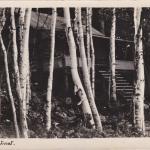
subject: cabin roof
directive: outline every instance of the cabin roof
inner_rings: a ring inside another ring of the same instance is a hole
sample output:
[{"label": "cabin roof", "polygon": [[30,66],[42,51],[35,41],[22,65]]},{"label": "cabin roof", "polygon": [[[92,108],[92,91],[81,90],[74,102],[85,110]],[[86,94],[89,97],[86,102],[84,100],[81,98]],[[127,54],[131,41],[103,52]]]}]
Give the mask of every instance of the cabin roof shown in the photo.
[{"label": "cabin roof", "polygon": [[[50,21],[51,23],[52,16],[47,14],[42,13],[32,12],[31,21],[31,27],[37,29],[41,29],[50,30],[51,26]],[[64,32],[65,28],[65,21],[63,17],[57,16],[56,26],[56,30],[58,31],[61,30],[59,31],[63,30]],[[92,28],[93,36],[99,36],[104,37],[105,35],[94,28]],[[86,30],[85,26],[84,25],[83,28],[85,34]]]},{"label": "cabin roof", "polygon": [[[35,29],[39,29],[50,30],[51,26],[50,21],[51,23],[52,16],[48,14],[33,12],[32,10],[31,23],[31,27]],[[57,16],[56,29],[56,31],[64,31],[65,29],[65,22],[64,17]],[[96,37],[105,39],[109,40],[111,38],[106,36],[105,35],[96,29],[94,28],[92,28],[92,32],[94,37]],[[116,38],[116,42],[117,41],[121,42],[134,43],[134,41],[126,40],[118,38]],[[83,29],[84,33],[86,33],[86,29],[85,25],[83,25]]]}]

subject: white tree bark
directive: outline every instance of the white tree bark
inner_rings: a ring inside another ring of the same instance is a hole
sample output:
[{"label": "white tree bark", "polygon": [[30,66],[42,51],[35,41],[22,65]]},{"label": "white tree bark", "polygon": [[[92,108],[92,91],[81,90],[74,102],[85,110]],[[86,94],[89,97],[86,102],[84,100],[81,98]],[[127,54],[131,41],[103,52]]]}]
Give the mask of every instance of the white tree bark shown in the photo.
[{"label": "white tree bark", "polygon": [[1,19],[0,34],[0,49],[2,50],[4,57],[4,64],[6,76],[6,80],[8,91],[8,95],[11,103],[13,118],[14,125],[16,134],[17,139],[18,138],[20,137],[19,132],[18,124],[17,119],[16,110],[13,96],[11,87],[10,80],[8,65],[7,52],[3,42],[2,36],[2,32],[1,34],[3,28],[4,22],[2,21],[6,20],[4,18],[4,13]]},{"label": "white tree bark", "polygon": [[94,98],[95,96],[95,51],[93,41],[92,25],[92,8],[88,8],[89,10],[88,9],[89,13],[88,12],[89,16],[88,14],[89,18],[89,27],[90,39],[91,53],[91,84]]},{"label": "white tree bark", "polygon": [[[29,31],[30,27],[31,13],[31,9],[27,10],[29,12],[25,13],[28,15],[25,15],[25,20],[27,23],[27,27],[26,27],[26,25],[24,29],[25,29],[24,32],[26,32],[27,32],[26,37],[25,35],[23,38],[28,38],[26,40],[27,44],[26,42],[27,56],[27,60],[26,58],[27,64],[27,71],[26,86],[26,113],[28,113],[29,103],[29,102],[31,98],[31,92],[30,77],[30,68],[29,53]],[[26,28],[28,29],[26,30],[28,31],[25,31],[26,29]]]},{"label": "white tree bark", "polygon": [[[28,115],[29,105],[31,98],[31,82],[30,78],[31,76],[30,71],[30,67],[28,64],[29,69],[28,67],[28,73],[26,85],[26,112]],[[29,62],[28,63],[29,65]]]},{"label": "white tree bark", "polygon": [[57,12],[56,8],[52,8],[52,13],[51,28],[51,33],[50,37],[51,37],[50,45],[51,43],[50,48],[50,52],[49,67],[48,85],[47,88],[47,105],[46,116],[47,120],[46,123],[46,127],[47,131],[49,131],[51,127],[51,103],[52,93],[53,77],[54,64],[54,60],[55,44],[55,36],[56,20],[57,14],[56,10]]},{"label": "white tree bark", "polygon": [[78,10],[78,20],[79,36],[79,47],[80,55],[82,63],[82,69],[83,75],[83,79],[86,91],[89,102],[92,112],[94,120],[95,120],[96,126],[101,132],[102,130],[102,126],[99,114],[97,109],[96,106],[92,90],[91,85],[89,73],[87,62],[86,53],[85,54],[84,39],[83,28],[82,24],[81,15],[81,8],[76,9]]},{"label": "white tree bark", "polygon": [[[18,18],[19,16],[18,21],[18,48],[20,53],[19,56],[22,55],[23,52],[22,51],[23,47],[22,49],[23,45],[23,31],[24,21],[25,17],[24,19],[25,13],[25,8],[20,8],[18,14],[19,12]],[[20,69],[20,64],[19,65],[19,71]],[[20,59],[20,57],[18,58]],[[18,61],[20,62],[20,60]]]},{"label": "white tree bark", "polygon": [[115,39],[116,25],[116,21],[115,8],[113,8],[112,21],[111,31],[110,40],[110,64],[111,80],[111,98],[113,102],[116,102],[117,101],[116,90],[116,76],[115,71],[116,67],[115,52]]},{"label": "white tree bark", "polygon": [[88,8],[86,8],[86,43],[87,57],[87,61],[89,72],[89,78],[91,74],[91,58],[90,51],[91,53],[90,48],[90,18],[91,20],[90,16],[91,18],[90,13],[90,9]]},{"label": "white tree bark", "polygon": [[[19,16],[18,21],[18,31],[17,29],[18,37],[18,41],[19,57],[19,62],[21,62],[21,57],[23,53],[23,35],[24,29],[25,13],[25,8],[20,8],[18,12],[18,18]],[[29,66],[28,73],[27,81],[26,90],[26,94],[27,112],[28,114],[29,101],[31,98],[31,94],[30,79],[30,66],[28,65]],[[21,64],[19,64],[19,70],[21,70],[20,67],[21,69]],[[29,59],[27,59],[27,63],[29,64]]]},{"label": "white tree bark", "polygon": [[16,28],[15,21],[14,10],[16,9],[12,8],[11,9],[11,26],[12,32],[11,30],[12,34],[12,46],[13,60],[14,74],[15,75],[16,89],[17,95],[19,99],[20,102],[21,100],[21,96],[20,83],[20,79],[18,63],[18,51],[16,39]]},{"label": "white tree bark", "polygon": [[135,34],[135,65],[136,75],[135,88],[135,92],[133,100],[134,104],[134,119],[135,127],[136,127],[138,131],[142,132],[144,135],[145,133],[144,108],[144,97],[145,85],[144,68],[143,52],[142,35],[141,15],[142,8],[134,8],[134,16]]},{"label": "white tree bark", "polygon": [[18,139],[20,137],[19,132],[19,130],[17,120],[16,110],[14,100],[12,93],[10,81],[9,73],[8,66],[7,53],[3,43],[2,36],[0,33],[0,40],[1,50],[3,51],[4,57],[4,62],[6,75],[6,79],[8,90],[8,92],[9,98],[11,102],[12,111],[13,115],[13,119],[15,128],[16,136]]},{"label": "white tree bark", "polygon": [[16,31],[15,18],[14,14],[15,8],[11,8],[10,12],[11,14],[11,20],[10,18],[11,22],[11,26],[12,32],[11,30],[12,34],[12,48],[13,62],[13,66],[15,81],[16,91],[17,97],[19,101],[19,104],[20,108],[19,106],[20,114],[20,121],[22,116],[21,114],[22,110],[21,111],[22,107],[21,102],[22,101],[22,97],[20,83],[19,67],[18,66],[18,51],[16,39]]},{"label": "white tree bark", "polygon": [[27,86],[28,81],[27,83],[29,76],[29,30],[30,26],[31,12],[31,8],[27,8],[25,12],[24,27],[23,38],[22,49],[22,53],[20,57],[20,80],[22,96],[22,108],[23,106],[22,113],[22,118],[23,118],[21,123],[22,129],[22,131],[23,137],[28,138],[28,129],[26,117],[27,109],[26,111],[27,105],[26,107],[27,103],[26,97],[27,93],[27,89],[26,91],[28,84]]},{"label": "white tree bark", "polygon": [[81,102],[83,113],[87,115],[90,115],[91,119],[89,120],[88,121],[93,128],[95,127],[94,121],[92,115],[91,108],[90,108],[88,100],[85,92],[80,79],[77,68],[77,60],[76,51],[76,47],[74,39],[73,32],[71,27],[70,16],[69,8],[64,8],[64,13],[66,25],[66,34],[68,42],[69,49],[71,60],[71,72],[74,84],[78,91],[80,91],[80,96],[79,94],[82,104]]}]

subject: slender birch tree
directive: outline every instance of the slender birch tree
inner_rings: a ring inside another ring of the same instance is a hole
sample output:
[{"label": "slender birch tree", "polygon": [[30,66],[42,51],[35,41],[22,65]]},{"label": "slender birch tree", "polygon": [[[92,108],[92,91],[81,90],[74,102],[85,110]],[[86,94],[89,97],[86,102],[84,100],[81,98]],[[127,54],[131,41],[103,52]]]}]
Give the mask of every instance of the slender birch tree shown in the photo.
[{"label": "slender birch tree", "polygon": [[68,42],[69,49],[71,60],[71,72],[74,84],[79,94],[78,96],[80,97],[81,101],[82,108],[83,112],[85,115],[86,117],[86,115],[90,116],[91,119],[88,120],[88,122],[91,126],[95,127],[95,125],[92,114],[91,109],[89,105],[89,104],[85,91],[81,82],[81,80],[78,73],[77,66],[77,60],[76,51],[76,47],[75,43],[72,29],[71,25],[70,16],[69,8],[64,8],[64,13],[66,25],[66,34]]},{"label": "slender birch tree", "polygon": [[[22,49],[23,43],[23,30],[25,15],[25,8],[20,8],[18,12],[18,23],[17,30],[18,28],[17,33],[18,43],[19,57],[19,63],[20,61],[20,54],[21,56],[23,52],[22,51],[23,47]],[[20,71],[20,66],[22,65],[19,65],[19,69]]]},{"label": "slender birch tree", "polygon": [[[10,11],[11,16],[10,20],[11,26],[12,40],[12,48],[13,58],[13,62],[14,72],[16,80],[16,86],[17,90],[16,90],[18,94],[19,95],[21,95],[20,86],[20,79],[19,74],[18,59],[18,51],[16,39],[16,31],[15,18],[14,14],[15,8],[11,8]],[[20,97],[21,97],[21,96],[17,96]]]},{"label": "slender birch tree", "polygon": [[31,9],[29,9],[28,12],[25,13],[28,15],[25,15],[25,20],[27,23],[27,30],[26,32],[25,30],[26,30],[26,26],[24,27],[24,31],[27,35],[25,37],[25,34],[23,38],[28,38],[26,40],[27,44],[26,42],[26,48],[28,49],[27,54],[27,60],[26,58],[27,64],[27,71],[26,86],[26,113],[28,113],[29,103],[29,102],[31,98],[31,91],[30,78],[31,74],[30,76],[30,68],[29,53],[29,31],[30,27],[31,13]]},{"label": "slender birch tree", "polygon": [[113,8],[112,13],[112,23],[111,28],[110,43],[110,65],[111,81],[111,98],[113,102],[117,102],[116,89],[116,75],[115,71],[116,67],[115,52],[115,40],[116,24],[116,13],[115,8]]},{"label": "slender birch tree", "polygon": [[55,44],[55,34],[56,22],[57,12],[56,8],[52,8],[52,14],[51,27],[51,31],[50,35],[51,39],[50,44],[50,52],[49,67],[48,85],[47,88],[47,105],[46,116],[47,120],[46,123],[46,127],[47,131],[49,131],[51,127],[51,103],[52,93],[53,77],[54,64],[54,60]]},{"label": "slender birch tree", "polygon": [[98,128],[101,132],[102,130],[102,126],[100,116],[97,109],[94,98],[91,86],[90,78],[88,70],[87,60],[85,51],[84,40],[83,28],[82,24],[81,15],[81,8],[77,8],[78,14],[77,12],[78,16],[78,20],[79,36],[79,48],[80,54],[82,65],[83,79],[87,95],[91,109],[93,116],[94,119],[96,124],[96,128]]},{"label": "slender birch tree", "polygon": [[27,106],[27,102],[26,97],[27,99],[27,90],[26,90],[28,86],[29,82],[28,83],[29,73],[29,30],[30,26],[31,12],[31,8],[27,8],[25,11],[24,25],[23,38],[22,48],[20,58],[20,82],[21,86],[22,100],[22,104],[21,104],[23,108],[22,109],[22,117],[21,124],[23,137],[28,138],[28,127],[26,118],[27,110],[26,112]]},{"label": "slender birch tree", "polygon": [[93,41],[92,25],[92,8],[88,8],[88,12],[89,16],[88,14],[89,18],[89,30],[90,40],[91,54],[91,85],[92,87],[93,95],[95,98],[95,51]]},{"label": "slender birch tree", "polygon": [[144,112],[144,94],[145,86],[144,69],[143,51],[142,36],[142,23],[141,14],[142,8],[134,8],[134,16],[135,34],[135,40],[134,38],[135,44],[135,68],[136,74],[135,87],[135,91],[133,99],[134,105],[134,122],[136,129],[144,134],[145,134],[145,129]]},{"label": "slender birch tree", "polygon": [[[13,60],[13,67],[15,80],[15,84],[17,97],[18,98],[20,107],[19,106],[20,113],[20,117],[22,116],[21,114],[22,110],[20,109],[22,109],[22,105],[21,105],[22,103],[21,104],[22,99],[21,89],[20,84],[20,76],[19,72],[18,59],[18,51],[16,39],[16,31],[15,18],[14,14],[15,8],[11,8],[10,11],[11,16],[10,19],[11,27],[12,31],[11,29],[12,37],[12,52],[13,58],[12,56]],[[20,119],[21,121],[21,118]]]},{"label": "slender birch tree", "polygon": [[[17,37],[18,43],[19,55],[20,53],[19,58],[19,62],[21,62],[21,56],[23,53],[23,35],[24,29],[25,13],[25,8],[20,8],[18,12],[18,18],[17,22],[18,20]],[[26,87],[26,97],[27,109],[27,113],[28,111],[29,100],[31,99],[31,92],[30,77],[30,65],[27,66],[29,67],[28,70],[27,84]],[[21,63],[19,66],[19,70],[22,70],[20,69],[21,67]],[[29,59],[27,59],[27,63],[29,64]]]},{"label": "slender birch tree", "polygon": [[90,24],[89,23],[90,19],[89,8],[86,8],[86,43],[87,57],[87,61],[89,72],[89,78],[91,74],[91,58],[90,55],[91,57],[90,52],[91,52],[90,49]]},{"label": "slender birch tree", "polygon": [[4,57],[4,64],[6,77],[6,81],[8,90],[8,95],[11,103],[13,118],[14,125],[16,134],[17,139],[18,138],[20,137],[19,133],[19,129],[17,119],[15,104],[12,92],[10,81],[9,71],[8,64],[7,53],[4,43],[3,44],[2,33],[3,27],[5,23],[5,18],[4,14],[5,10],[4,9],[2,13],[1,11],[2,15],[1,13],[0,24],[0,49],[2,50]]},{"label": "slender birch tree", "polygon": [[[26,112],[28,115],[29,105],[31,98],[31,79],[30,81],[31,74],[30,69],[30,65],[28,65],[28,70],[27,74],[28,73],[26,85]],[[28,60],[28,64],[29,64],[29,58]]]}]

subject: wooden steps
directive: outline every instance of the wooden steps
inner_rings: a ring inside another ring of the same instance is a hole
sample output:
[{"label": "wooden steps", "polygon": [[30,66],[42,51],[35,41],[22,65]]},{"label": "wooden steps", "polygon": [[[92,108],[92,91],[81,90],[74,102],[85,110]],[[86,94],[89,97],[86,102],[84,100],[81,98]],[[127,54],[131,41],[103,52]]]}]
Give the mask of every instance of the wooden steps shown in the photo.
[{"label": "wooden steps", "polygon": [[[133,97],[134,87],[126,78],[120,70],[116,70],[116,81],[117,95],[121,95],[126,101],[132,101]],[[105,69],[99,69],[98,74],[99,72],[99,75],[103,78],[108,82],[109,82],[110,76],[110,71],[109,71]]]}]

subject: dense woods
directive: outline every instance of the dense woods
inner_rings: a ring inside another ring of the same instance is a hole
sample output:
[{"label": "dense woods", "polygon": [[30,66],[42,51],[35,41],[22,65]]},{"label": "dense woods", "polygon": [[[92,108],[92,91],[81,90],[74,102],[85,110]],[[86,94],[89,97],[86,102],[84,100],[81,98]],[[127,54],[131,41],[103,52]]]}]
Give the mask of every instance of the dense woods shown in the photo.
[{"label": "dense woods", "polygon": [[150,104],[149,100],[150,82],[149,77],[150,73],[149,62],[150,28],[149,24],[150,18],[150,12],[149,8],[69,8],[1,8],[0,11],[0,75],[0,120],[2,128],[0,132],[0,137],[33,138],[65,138],[124,137],[130,137],[149,136],[150,122],[149,118],[150,114]]}]

